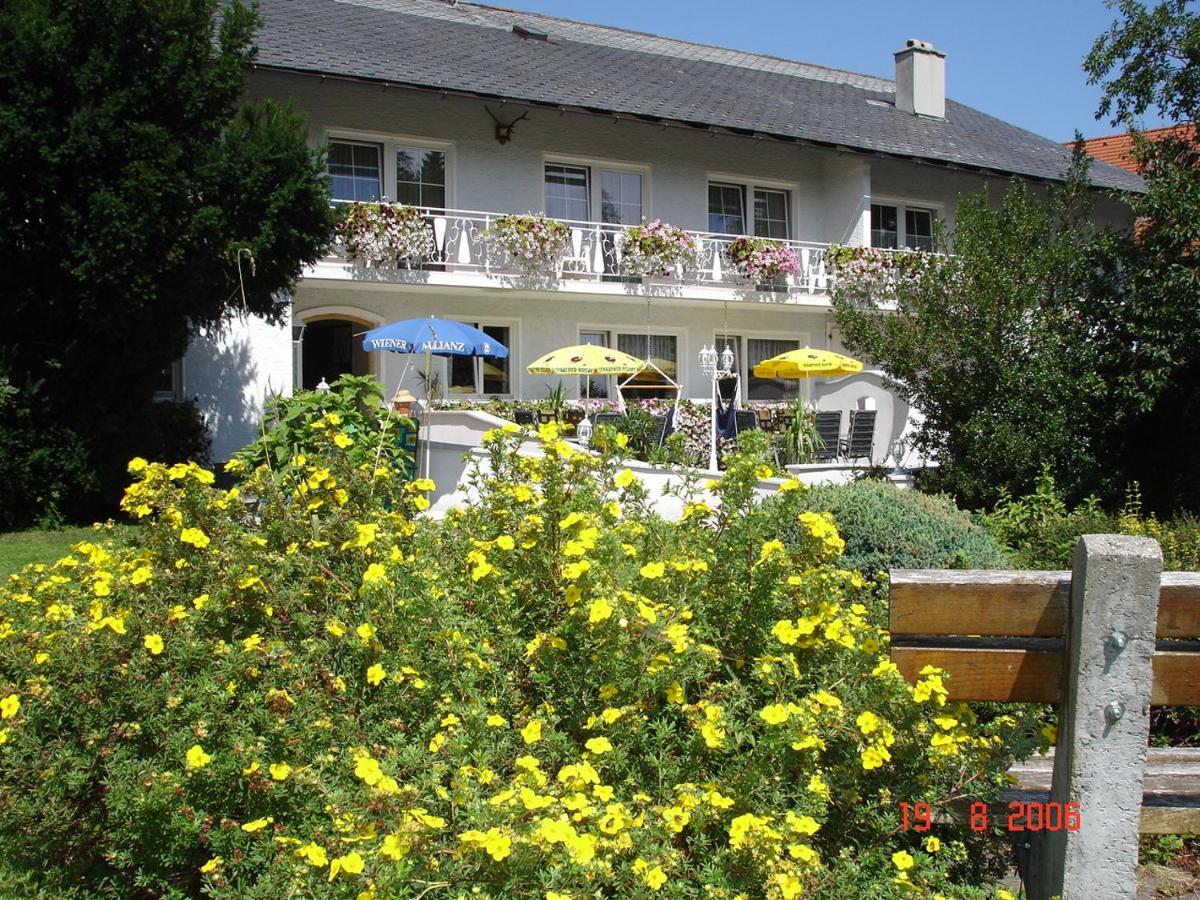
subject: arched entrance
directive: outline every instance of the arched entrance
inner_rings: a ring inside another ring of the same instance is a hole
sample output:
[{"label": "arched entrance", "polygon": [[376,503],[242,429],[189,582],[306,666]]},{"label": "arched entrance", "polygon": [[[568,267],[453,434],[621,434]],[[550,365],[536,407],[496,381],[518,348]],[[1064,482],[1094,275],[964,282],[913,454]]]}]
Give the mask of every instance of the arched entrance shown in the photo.
[{"label": "arched entrance", "polygon": [[330,383],[343,374],[364,375],[373,374],[371,355],[362,349],[361,334],[375,326],[366,322],[339,315],[321,315],[305,319],[302,343],[301,387],[308,390],[315,389],[322,379]]}]

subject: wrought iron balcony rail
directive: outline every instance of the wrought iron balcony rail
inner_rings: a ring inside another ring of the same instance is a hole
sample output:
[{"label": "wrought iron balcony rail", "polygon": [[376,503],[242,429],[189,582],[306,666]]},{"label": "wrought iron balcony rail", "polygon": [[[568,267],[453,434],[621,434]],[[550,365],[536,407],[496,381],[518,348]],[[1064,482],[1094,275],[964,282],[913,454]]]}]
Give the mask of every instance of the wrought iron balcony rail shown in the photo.
[{"label": "wrought iron balcony rail", "polygon": [[430,242],[418,234],[415,241],[423,250],[409,257],[376,252],[350,257],[343,234],[333,249],[335,256],[363,269],[403,271],[433,271],[480,274],[494,278],[513,278],[533,282],[544,280],[668,284],[719,287],[812,294],[827,294],[833,278],[832,266],[826,264],[830,245],[781,239],[771,243],[792,250],[798,271],[759,283],[741,272],[729,257],[728,249],[738,236],[688,230],[696,250],[688,266],[672,266],[667,272],[647,275],[637,271],[623,251],[619,236],[628,226],[600,222],[559,220],[567,232],[559,250],[540,259],[537,267],[519,264],[496,237],[493,228],[497,221],[513,214],[478,211],[420,208],[420,216],[430,233]]}]

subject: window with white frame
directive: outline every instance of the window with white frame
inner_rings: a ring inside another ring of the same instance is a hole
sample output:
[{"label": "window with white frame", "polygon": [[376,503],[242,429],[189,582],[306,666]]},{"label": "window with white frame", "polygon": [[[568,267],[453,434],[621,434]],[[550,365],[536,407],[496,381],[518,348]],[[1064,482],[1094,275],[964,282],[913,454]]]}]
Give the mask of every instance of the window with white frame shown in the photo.
[{"label": "window with white frame", "polygon": [[514,349],[511,341],[512,329],[510,325],[504,325],[473,322],[468,324],[479,329],[509,350],[509,356],[504,358],[452,356],[448,361],[448,393],[458,395],[478,395],[489,396],[512,395],[510,362],[514,356]]},{"label": "window with white frame", "polygon": [[446,208],[446,153],[442,150],[405,147],[396,147],[396,200],[401,203],[435,209]]},{"label": "window with white frame", "polygon": [[781,379],[759,378],[753,375],[753,367],[764,360],[800,347],[800,340],[786,339],[748,338],[733,334],[716,333],[714,347],[721,354],[727,345],[734,351],[734,370],[743,379],[742,396],[744,400],[792,400],[799,396],[798,380],[792,379]]},{"label": "window with white frame", "polygon": [[162,369],[158,374],[153,399],[157,401],[178,401],[183,399],[183,361],[181,357]]},{"label": "window with white frame", "polygon": [[649,358],[660,372],[648,366],[626,382],[626,389],[632,389],[638,398],[675,397],[676,390],[667,380],[678,383],[678,336],[667,334],[648,334],[642,333],[617,333],[617,349],[643,360]]},{"label": "window with white frame", "polygon": [[[708,185],[709,220],[708,228],[711,233],[738,235],[751,235],[780,240],[790,239],[790,190],[730,182],[710,181]],[[748,215],[747,210],[747,197],[752,205]],[[752,228],[746,229],[748,221]]]},{"label": "window with white frame", "polygon": [[378,201],[383,195],[382,169],[381,164],[382,144],[368,142],[338,139],[330,141],[327,159],[327,170],[330,178],[332,200],[342,202]]},{"label": "window with white frame", "polygon": [[545,209],[547,215],[553,218],[580,221],[597,221],[610,224],[629,225],[639,224],[643,216],[644,177],[642,172],[636,170],[551,162],[547,162],[544,169]]},{"label": "window with white frame", "polygon": [[884,249],[904,248],[929,251],[933,250],[933,235],[935,212],[931,209],[901,204],[871,203],[871,246]]},{"label": "window with white frame", "polygon": [[[609,376],[598,375],[582,376],[579,382],[579,395],[597,399],[605,399],[609,397]],[[580,332],[579,344],[599,346],[606,348],[610,346],[610,334],[606,331],[599,331],[585,330]]]}]

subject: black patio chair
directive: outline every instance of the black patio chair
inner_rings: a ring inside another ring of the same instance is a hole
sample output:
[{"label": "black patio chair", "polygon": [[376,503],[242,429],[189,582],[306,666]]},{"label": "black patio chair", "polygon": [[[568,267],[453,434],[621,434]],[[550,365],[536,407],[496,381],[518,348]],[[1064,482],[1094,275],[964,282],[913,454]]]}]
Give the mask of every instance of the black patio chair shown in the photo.
[{"label": "black patio chair", "polygon": [[525,409],[518,409],[514,411],[514,420],[516,424],[524,426],[536,425],[538,417],[535,410]]},{"label": "black patio chair", "polygon": [[735,410],[735,431],[740,434],[741,432],[753,430],[759,430],[760,426],[758,415],[754,410]]},{"label": "black patio chair", "polygon": [[596,413],[593,417],[593,427],[598,427],[602,425],[613,426],[622,418],[622,414],[606,412],[604,413]]},{"label": "black patio chair", "polygon": [[827,462],[837,458],[840,448],[841,420],[843,415],[840,411],[815,412],[815,427],[820,443],[816,449],[815,458],[816,462]]},{"label": "black patio chair", "polygon": [[841,443],[841,456],[848,461],[865,458],[870,465],[872,459],[876,414],[876,410],[852,410],[850,414],[848,435]]}]

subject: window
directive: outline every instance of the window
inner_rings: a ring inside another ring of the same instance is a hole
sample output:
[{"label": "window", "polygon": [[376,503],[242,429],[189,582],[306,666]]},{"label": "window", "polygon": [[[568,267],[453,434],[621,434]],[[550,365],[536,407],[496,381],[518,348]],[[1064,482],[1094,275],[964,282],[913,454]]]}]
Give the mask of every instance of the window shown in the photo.
[{"label": "window", "polygon": [[589,168],[556,164],[546,164],[545,169],[545,192],[546,214],[552,218],[585,221],[590,219],[589,184]]},{"label": "window", "polygon": [[600,170],[601,196],[600,221],[604,223],[620,224],[625,226],[640,224],[642,217],[642,175],[637,172],[617,170]]},{"label": "window", "polygon": [[[552,218],[580,221],[597,221],[610,224],[631,225],[640,223],[643,215],[643,176],[641,172],[619,169],[609,169],[553,163],[547,163],[545,167],[545,213]],[[593,180],[599,184],[599,197],[593,196]]]},{"label": "window", "polygon": [[183,362],[182,357],[161,370],[158,375],[153,397],[154,401],[178,401],[183,399]]},{"label": "window", "polygon": [[444,208],[446,204],[446,151],[400,147],[396,149],[396,200],[401,203],[429,208]]},{"label": "window", "polygon": [[[609,376],[595,375],[581,377],[579,384],[579,396],[589,396],[593,398],[606,399],[609,395]],[[580,344],[607,347],[611,345],[608,331],[580,331]]]},{"label": "window", "polygon": [[747,400],[792,400],[799,396],[799,379],[790,379],[757,378],[753,374],[753,367],[762,361],[791,350],[799,349],[799,340],[790,340],[750,338],[746,341],[747,346],[746,361],[747,381],[744,395]]},{"label": "window", "polygon": [[897,207],[887,205],[871,204],[871,246],[876,248],[893,249],[898,247],[898,220]]},{"label": "window", "polygon": [[911,249],[933,251],[933,211],[926,209],[907,208],[905,212],[905,246]]},{"label": "window", "polygon": [[[640,359],[649,358],[671,381],[678,382],[678,368],[677,337],[673,335],[650,334],[649,339],[649,354],[647,354],[647,334],[617,334],[617,349]],[[634,389],[638,397],[650,398],[657,397],[674,397],[677,391],[657,370],[647,368],[638,373],[626,385],[626,389]]]},{"label": "window", "polygon": [[745,221],[744,206],[745,190],[743,186],[739,185],[710,182],[708,186],[709,206],[708,230],[713,233],[739,235],[745,234]]},{"label": "window", "polygon": [[[871,247],[893,249],[901,247],[918,250],[933,251],[933,226],[935,214],[931,209],[906,206],[902,204],[871,204]],[[901,222],[904,227],[900,229]]]},{"label": "window", "polygon": [[784,240],[789,238],[789,219],[788,206],[789,192],[781,190],[754,189],[754,235],[761,237]]},{"label": "window", "polygon": [[381,178],[381,144],[338,140],[330,142],[327,166],[331,182],[331,196],[336,201],[344,202],[367,201],[378,201],[383,194]]},{"label": "window", "polygon": [[448,393],[463,395],[481,394],[486,395],[511,395],[511,361],[515,352],[511,342],[511,326],[473,323],[467,323],[477,328],[510,350],[510,355],[502,359],[490,357],[450,357],[448,361]]}]

